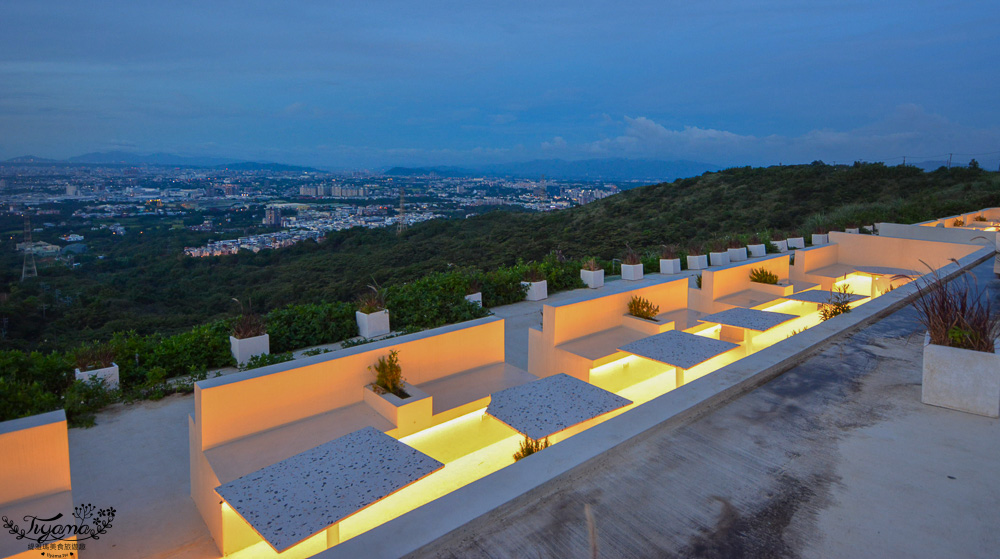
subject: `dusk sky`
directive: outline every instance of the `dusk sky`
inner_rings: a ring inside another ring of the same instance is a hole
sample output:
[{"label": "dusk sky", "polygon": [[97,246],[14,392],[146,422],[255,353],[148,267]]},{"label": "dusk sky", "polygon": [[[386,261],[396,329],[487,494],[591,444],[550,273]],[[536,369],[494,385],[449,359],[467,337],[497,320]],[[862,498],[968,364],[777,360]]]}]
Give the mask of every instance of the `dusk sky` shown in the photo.
[{"label": "dusk sky", "polygon": [[60,158],[96,151],[165,152],[348,168],[424,164],[468,165],[547,158],[577,159],[615,157],[695,160],[726,166],[826,161],[947,159],[950,152],[963,164],[973,156],[995,170],[1000,155],[1000,2],[841,1],[559,2],[186,2],[8,0],[0,4],[0,159],[24,155]]}]

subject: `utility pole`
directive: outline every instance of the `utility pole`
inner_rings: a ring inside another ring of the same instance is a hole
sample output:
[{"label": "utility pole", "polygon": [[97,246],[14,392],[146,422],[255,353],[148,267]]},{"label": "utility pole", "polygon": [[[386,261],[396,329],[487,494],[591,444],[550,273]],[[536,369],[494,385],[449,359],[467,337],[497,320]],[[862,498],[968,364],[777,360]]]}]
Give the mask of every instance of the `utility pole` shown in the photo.
[{"label": "utility pole", "polygon": [[37,277],[37,271],[35,259],[34,248],[32,245],[30,217],[26,214],[24,216],[24,241],[25,245],[24,252],[24,261],[22,271],[22,276],[21,281],[31,277]]},{"label": "utility pole", "polygon": [[953,154],[950,153],[949,155],[948,166],[949,170],[951,167],[952,162],[952,158]]},{"label": "utility pole", "polygon": [[906,165],[906,156],[903,156],[903,160],[902,165],[904,168]]},{"label": "utility pole", "polygon": [[400,195],[397,226],[397,234],[400,235],[405,231],[406,227],[405,219],[404,198],[404,188],[401,184],[400,189]]}]

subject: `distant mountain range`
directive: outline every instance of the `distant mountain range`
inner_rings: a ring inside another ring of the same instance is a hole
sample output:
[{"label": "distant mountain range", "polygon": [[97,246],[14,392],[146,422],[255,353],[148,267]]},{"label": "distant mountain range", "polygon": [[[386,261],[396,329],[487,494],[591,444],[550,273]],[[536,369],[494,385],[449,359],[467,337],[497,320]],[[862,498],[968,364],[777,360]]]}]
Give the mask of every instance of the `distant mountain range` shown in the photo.
[{"label": "distant mountain range", "polygon": [[394,167],[386,171],[385,175],[396,176],[421,176],[432,175],[454,177],[462,177],[492,175],[502,175],[537,179],[542,177],[558,179],[619,180],[631,180],[661,182],[700,175],[705,172],[718,170],[722,167],[712,164],[685,160],[671,161],[640,159],[609,158],[572,161],[553,159],[491,165],[468,168],[448,166],[418,167]]},{"label": "distant mountain range", "polygon": [[23,156],[9,159],[4,163],[70,165],[128,165],[207,168],[223,168],[237,170],[265,170],[285,172],[323,172],[313,168],[275,163],[250,162],[232,159],[205,157],[190,157],[164,153],[156,153],[145,155],[121,151],[88,153],[63,160],[58,160],[29,156]]}]

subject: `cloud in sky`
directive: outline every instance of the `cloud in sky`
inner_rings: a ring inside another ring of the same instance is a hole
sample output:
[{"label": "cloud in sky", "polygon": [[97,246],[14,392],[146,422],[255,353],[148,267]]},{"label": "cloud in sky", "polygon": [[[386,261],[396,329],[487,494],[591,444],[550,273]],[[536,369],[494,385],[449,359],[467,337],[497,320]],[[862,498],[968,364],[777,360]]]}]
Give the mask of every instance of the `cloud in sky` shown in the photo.
[{"label": "cloud in sky", "polygon": [[614,4],[592,0],[455,4],[443,1],[358,3],[242,1],[147,3],[117,0],[0,3],[0,158],[29,154],[62,157],[129,144],[138,151],[271,159],[316,165],[470,164],[516,158],[617,156],[696,159],[721,164],[762,164],[783,161],[872,159],[905,155],[995,151],[1000,123],[1000,78],[992,70],[1000,41],[993,27],[1000,8],[995,2],[804,2],[787,0],[686,2],[651,0]]},{"label": "cloud in sky", "polygon": [[[911,161],[947,158],[949,153],[970,154],[989,154],[987,160],[997,160],[1000,155],[992,146],[1000,146],[1000,128],[975,128],[959,125],[939,115],[929,113],[919,106],[909,104],[900,106],[887,116],[871,124],[848,130],[816,129],[797,136],[771,134],[766,136],[744,135],[728,131],[688,126],[678,129],[670,129],[646,117],[625,117],[621,123],[624,129],[621,134],[573,147],[562,144],[563,156],[582,152],[597,157],[614,157],[698,159],[734,165],[744,162],[772,163],[789,162],[807,162],[818,159],[845,162],[864,160],[899,162],[905,155]],[[552,148],[552,143],[542,143],[543,148]]]}]

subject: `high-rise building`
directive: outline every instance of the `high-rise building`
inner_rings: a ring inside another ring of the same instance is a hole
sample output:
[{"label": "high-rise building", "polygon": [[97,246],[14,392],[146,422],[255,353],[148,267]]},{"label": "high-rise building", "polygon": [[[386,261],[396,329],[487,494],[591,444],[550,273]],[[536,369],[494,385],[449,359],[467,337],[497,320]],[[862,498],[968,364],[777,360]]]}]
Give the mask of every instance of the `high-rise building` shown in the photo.
[{"label": "high-rise building", "polygon": [[275,207],[268,207],[265,211],[265,217],[263,221],[263,224],[270,227],[281,227],[282,223],[281,213],[279,209]]}]

